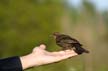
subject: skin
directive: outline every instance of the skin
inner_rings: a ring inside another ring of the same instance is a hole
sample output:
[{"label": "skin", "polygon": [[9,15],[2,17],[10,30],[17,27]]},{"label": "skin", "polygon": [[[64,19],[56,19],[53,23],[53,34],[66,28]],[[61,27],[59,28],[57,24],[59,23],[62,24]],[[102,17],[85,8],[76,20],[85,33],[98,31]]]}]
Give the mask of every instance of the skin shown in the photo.
[{"label": "skin", "polygon": [[50,52],[44,49],[47,47],[43,44],[42,44],[39,46],[35,47],[31,53],[27,55],[23,56],[20,57],[20,58],[22,65],[23,69],[26,69],[31,67],[43,65],[52,63],[61,61],[62,60],[75,56],[79,55],[72,50],[66,50],[54,52]]}]

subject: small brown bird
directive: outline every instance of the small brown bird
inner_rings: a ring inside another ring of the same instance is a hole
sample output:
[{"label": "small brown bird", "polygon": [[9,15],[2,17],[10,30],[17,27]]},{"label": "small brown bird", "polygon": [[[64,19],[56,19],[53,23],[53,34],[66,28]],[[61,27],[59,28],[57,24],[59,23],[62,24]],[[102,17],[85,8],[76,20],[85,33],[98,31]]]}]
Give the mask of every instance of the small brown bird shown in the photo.
[{"label": "small brown bird", "polygon": [[69,49],[73,49],[77,54],[88,53],[89,53],[89,51],[83,48],[82,49],[82,44],[78,43],[80,42],[75,39],[70,37],[70,36],[58,33],[58,32],[55,33],[53,33],[53,35],[56,41],[56,44],[61,47],[62,47],[63,50]]}]

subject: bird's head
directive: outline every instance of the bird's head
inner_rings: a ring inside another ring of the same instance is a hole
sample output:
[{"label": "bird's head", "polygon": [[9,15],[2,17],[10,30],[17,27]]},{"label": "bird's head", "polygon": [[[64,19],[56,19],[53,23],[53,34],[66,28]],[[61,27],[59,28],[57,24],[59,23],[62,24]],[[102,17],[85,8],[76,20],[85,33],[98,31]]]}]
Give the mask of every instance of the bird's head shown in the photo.
[{"label": "bird's head", "polygon": [[62,35],[58,32],[55,32],[51,35],[55,38],[60,35]]},{"label": "bird's head", "polygon": [[53,36],[59,36],[61,34],[59,32],[55,32],[54,31]]}]

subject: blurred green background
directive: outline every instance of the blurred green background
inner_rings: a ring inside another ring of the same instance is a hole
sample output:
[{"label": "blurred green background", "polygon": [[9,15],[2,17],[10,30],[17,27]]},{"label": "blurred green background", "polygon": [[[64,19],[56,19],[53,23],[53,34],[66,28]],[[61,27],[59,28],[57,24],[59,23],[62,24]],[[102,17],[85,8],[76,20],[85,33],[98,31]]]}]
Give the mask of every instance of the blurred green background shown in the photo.
[{"label": "blurred green background", "polygon": [[34,47],[39,45],[39,44],[43,43],[47,45],[47,50],[50,51],[54,51],[59,50],[60,46],[59,48],[55,43],[54,39],[49,36],[54,32],[59,32],[67,34],[73,37],[78,39],[83,45],[86,49],[90,50],[90,54],[84,54],[70,59],[64,60],[58,63],[36,67],[26,70],[24,71],[108,71],[108,10],[104,11],[98,11],[92,3],[86,0],[82,0],[82,4],[79,8],[73,7],[75,6],[70,6],[67,0],[0,0],[0,58],[4,58],[14,56],[20,56],[25,55],[31,52]]}]

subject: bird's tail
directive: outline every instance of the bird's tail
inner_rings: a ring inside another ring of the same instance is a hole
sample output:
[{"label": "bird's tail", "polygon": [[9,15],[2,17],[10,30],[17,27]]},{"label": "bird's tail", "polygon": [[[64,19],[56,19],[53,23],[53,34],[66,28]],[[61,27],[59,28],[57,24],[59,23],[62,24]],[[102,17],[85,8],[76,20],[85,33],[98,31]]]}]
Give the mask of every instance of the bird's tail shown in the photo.
[{"label": "bird's tail", "polygon": [[89,53],[89,51],[83,48],[85,53]]},{"label": "bird's tail", "polygon": [[74,44],[75,50],[74,51],[79,54],[85,53],[89,53],[89,51],[83,48],[82,47],[80,44]]}]

